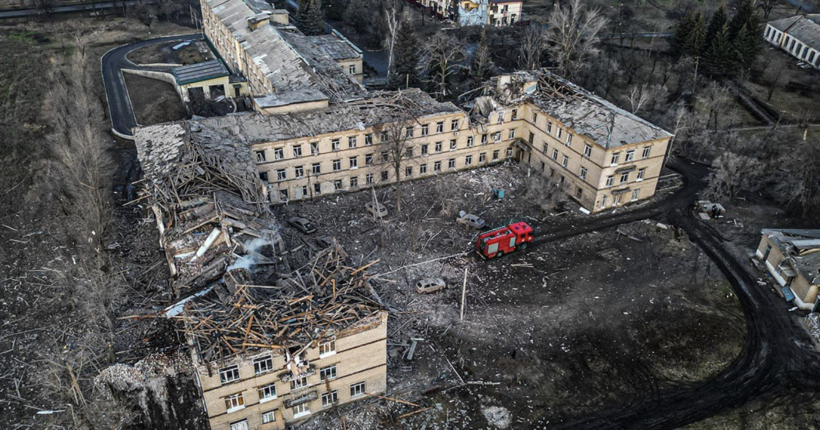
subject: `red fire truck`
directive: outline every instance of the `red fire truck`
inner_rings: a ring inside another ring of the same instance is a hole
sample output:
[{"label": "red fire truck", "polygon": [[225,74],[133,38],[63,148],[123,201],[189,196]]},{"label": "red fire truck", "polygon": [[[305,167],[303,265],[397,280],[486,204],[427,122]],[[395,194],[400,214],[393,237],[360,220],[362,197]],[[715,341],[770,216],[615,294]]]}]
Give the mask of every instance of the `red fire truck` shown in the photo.
[{"label": "red fire truck", "polygon": [[475,244],[477,253],[484,258],[491,258],[498,257],[511,252],[518,248],[525,249],[529,243],[533,241],[534,237],[533,229],[525,222],[518,222],[482,233],[478,237]]}]

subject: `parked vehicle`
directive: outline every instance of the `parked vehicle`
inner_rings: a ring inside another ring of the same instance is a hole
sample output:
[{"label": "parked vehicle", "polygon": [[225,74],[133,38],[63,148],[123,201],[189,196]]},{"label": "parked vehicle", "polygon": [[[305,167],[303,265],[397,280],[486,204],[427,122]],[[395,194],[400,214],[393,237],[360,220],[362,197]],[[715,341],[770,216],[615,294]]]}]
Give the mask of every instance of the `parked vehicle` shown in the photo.
[{"label": "parked vehicle", "polygon": [[301,217],[291,217],[288,221],[290,225],[297,229],[303,233],[308,234],[315,233],[316,229],[312,223],[308,219]]},{"label": "parked vehicle", "polygon": [[472,228],[479,229],[483,228],[486,221],[477,216],[472,214],[468,214],[463,211],[459,211],[459,217],[456,218],[456,222],[467,226]]},{"label": "parked vehicle", "polygon": [[316,243],[319,248],[321,249],[325,249],[330,247],[334,245],[334,241],[333,237],[325,235],[326,236],[321,236],[316,239]]},{"label": "parked vehicle", "polygon": [[425,278],[416,282],[416,289],[417,293],[422,294],[432,293],[440,291],[446,288],[446,284],[444,280],[440,278]]},{"label": "parked vehicle", "polygon": [[484,233],[479,234],[476,240],[475,245],[477,253],[484,258],[495,258],[514,251],[517,249],[524,249],[534,240],[534,230],[525,222],[518,222],[509,225],[494,229]]},{"label": "parked vehicle", "polygon": [[379,217],[385,217],[388,213],[386,207],[382,204],[378,202],[378,207],[374,209],[374,204],[371,202],[365,204],[365,209],[372,214],[374,218]]}]

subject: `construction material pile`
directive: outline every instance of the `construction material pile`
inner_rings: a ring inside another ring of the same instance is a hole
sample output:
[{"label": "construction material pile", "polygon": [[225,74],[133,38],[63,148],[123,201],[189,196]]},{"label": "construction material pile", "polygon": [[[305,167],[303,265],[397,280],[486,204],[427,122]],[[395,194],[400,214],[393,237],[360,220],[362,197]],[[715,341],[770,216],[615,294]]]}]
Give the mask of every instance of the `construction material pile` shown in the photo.
[{"label": "construction material pile", "polygon": [[201,357],[205,362],[239,355],[248,350],[269,349],[298,355],[307,348],[344,331],[367,325],[379,319],[378,313],[383,306],[364,271],[377,261],[357,268],[344,262],[344,252],[338,247],[329,247],[319,252],[304,266],[288,274],[281,274],[274,285],[253,285],[249,271],[242,268],[229,270],[210,292],[187,303],[184,312],[174,317],[183,322],[181,330],[194,341]]}]

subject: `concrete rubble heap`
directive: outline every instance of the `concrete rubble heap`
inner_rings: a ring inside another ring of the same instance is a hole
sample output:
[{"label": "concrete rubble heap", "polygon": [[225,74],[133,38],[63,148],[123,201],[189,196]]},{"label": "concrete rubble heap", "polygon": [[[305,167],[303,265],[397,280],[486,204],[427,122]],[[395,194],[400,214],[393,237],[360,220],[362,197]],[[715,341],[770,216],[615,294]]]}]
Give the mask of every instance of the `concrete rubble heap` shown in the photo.
[{"label": "concrete rubble heap", "polygon": [[375,262],[358,268],[344,261],[344,252],[336,245],[320,251],[304,266],[289,274],[279,274],[279,279],[272,285],[253,285],[249,271],[243,268],[229,270],[224,277],[209,293],[187,304],[185,312],[174,318],[183,322],[181,330],[194,341],[201,357],[207,362],[241,355],[260,350],[274,350],[282,355],[298,356],[307,348],[338,335],[343,331],[379,323],[381,306],[364,270]]}]

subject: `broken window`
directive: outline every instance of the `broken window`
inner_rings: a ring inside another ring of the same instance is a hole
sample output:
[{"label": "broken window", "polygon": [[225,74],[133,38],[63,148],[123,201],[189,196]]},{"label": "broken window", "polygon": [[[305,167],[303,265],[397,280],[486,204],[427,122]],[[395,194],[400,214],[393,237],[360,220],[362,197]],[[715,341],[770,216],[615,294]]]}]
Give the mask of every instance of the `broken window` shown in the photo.
[{"label": "broken window", "polygon": [[555,161],[557,161],[558,157],[559,154],[557,149],[554,149],[552,155],[552,159]]},{"label": "broken window", "polygon": [[[413,126],[410,126],[406,127],[406,137],[408,138],[412,138],[414,134],[414,128]],[[424,132],[424,127],[426,127],[427,126],[423,126],[423,134]]]},{"label": "broken window", "polygon": [[557,128],[556,138],[560,140],[560,139],[562,135],[562,130],[561,128]]},{"label": "broken window", "polygon": [[318,155],[319,153],[319,142],[312,142],[310,143],[311,151],[311,155]]},{"label": "broken window", "polygon": [[320,380],[323,381],[328,380],[335,379],[337,375],[336,369],[336,365],[332,365],[320,369]]},{"label": "broken window", "polygon": [[428,149],[429,145],[425,144],[421,146],[421,155],[425,156],[428,155]]},{"label": "broken window", "polygon": [[651,149],[651,146],[646,146],[648,147],[644,147],[642,153],[642,158],[645,159],[649,157]]},{"label": "broken window", "polygon": [[230,430],[249,430],[249,427],[247,419],[243,419],[243,420],[236,422],[230,424]]},{"label": "broken window", "polygon": [[[510,129],[508,132],[508,139],[512,139],[515,138],[516,132],[516,130],[514,129]],[[533,143],[534,139],[534,136],[531,132],[530,134],[531,136],[530,143]]]},{"label": "broken window", "polygon": [[465,156],[465,165],[468,166],[472,164],[472,155],[469,155]]},{"label": "broken window", "polygon": [[338,391],[335,390],[328,393],[326,393],[322,394],[322,406],[325,407],[329,407],[338,402]]},{"label": "broken window", "polygon": [[276,388],[275,387],[275,383],[271,383],[266,385],[260,386],[258,389],[258,394],[260,401],[260,403],[272,400],[277,398]]},{"label": "broken window", "polygon": [[302,156],[302,149],[301,145],[294,145],[293,148],[293,155],[294,157],[298,157]]},{"label": "broken window", "polygon": [[381,158],[382,162],[386,162],[389,161],[389,152],[387,151],[382,151],[381,154]]},{"label": "broken window", "polygon": [[435,152],[441,152],[442,150],[442,142],[435,142]]},{"label": "broken window", "polygon": [[354,169],[358,168],[358,158],[356,157],[350,157],[349,160],[349,167],[350,169]]},{"label": "broken window", "polygon": [[511,120],[513,120],[513,121],[518,119],[518,110],[516,109],[512,109]]},{"label": "broken window", "polygon": [[414,153],[413,147],[407,147],[406,150],[406,158],[413,158],[413,151]]},{"label": "broken window", "polygon": [[641,168],[643,169],[639,169],[637,175],[637,180],[639,181],[643,181],[646,169],[647,168]]},{"label": "broken window", "polygon": [[321,174],[321,163],[313,163],[312,166],[312,172],[314,175],[318,175]]},{"label": "broken window", "polygon": [[605,194],[602,198],[600,206],[601,209],[605,208],[607,200],[607,196]]},{"label": "broken window", "polygon": [[552,126],[553,126],[552,122],[548,122],[547,127],[547,132],[551,134],[552,132]]},{"label": "broken window", "polygon": [[543,145],[543,151],[542,149],[543,154],[545,154],[546,155],[548,151],[548,144],[545,142]]},{"label": "broken window", "polygon": [[368,165],[368,166],[373,164],[373,154],[371,153],[365,155],[365,164]]},{"label": "broken window", "polygon": [[450,145],[449,149],[452,151],[457,149],[457,142],[454,138],[453,140],[450,140]]},{"label": "broken window", "polygon": [[381,181],[387,181],[389,177],[389,172],[387,171],[382,171],[381,174]]},{"label": "broken window", "polygon": [[297,178],[302,178],[304,175],[304,167],[302,166],[296,166],[294,169],[296,179]]},{"label": "broken window", "polygon": [[338,180],[334,180],[334,189],[337,191],[342,190],[343,186],[342,180],[340,179],[336,179]]},{"label": "broken window", "polygon": [[441,161],[436,161],[434,164],[434,172],[440,172],[441,170]]},{"label": "broken window", "polygon": [[456,160],[454,159],[449,159],[448,162],[448,168],[453,169],[455,168],[456,164]]},{"label": "broken window", "polygon": [[228,383],[239,379],[239,374],[238,365],[233,365],[219,370],[220,380],[222,384]]},{"label": "broken window", "polygon": [[459,121],[458,119],[454,119],[452,120],[451,121],[451,131],[455,131],[459,129]]},{"label": "broken window", "polygon": [[227,412],[232,412],[244,408],[244,398],[242,392],[236,393],[225,397],[225,403]]},{"label": "broken window", "polygon": [[287,179],[286,170],[284,169],[278,169],[276,173],[277,173],[277,181],[282,181]]},{"label": "broken window", "polygon": [[382,143],[387,143],[389,139],[389,136],[387,131],[383,131],[381,132],[380,141]]},{"label": "broken window", "polygon": [[632,201],[635,201],[639,199],[640,191],[640,189],[634,189],[632,192]]},{"label": "broken window", "polygon": [[357,137],[353,136],[348,138],[349,144],[349,148],[356,148],[357,146]]},{"label": "broken window", "polygon": [[284,148],[275,148],[274,150],[275,160],[280,160],[284,158]]},{"label": "broken window", "polygon": [[497,114],[497,124],[503,124],[504,120],[504,116],[503,112],[501,112]]},{"label": "broken window", "polygon": [[573,135],[569,133],[568,132],[566,142],[566,146],[570,146],[571,144]]},{"label": "broken window", "polygon": [[262,413],[261,420],[262,418],[262,424],[272,423],[276,421],[275,417],[276,411],[277,410],[273,410]]},{"label": "broken window", "polygon": [[605,186],[608,187],[612,187],[613,183],[614,176],[610,175],[611,176],[607,176]]},{"label": "broken window", "polygon": [[301,198],[307,198],[308,194],[308,187],[307,185],[303,185],[301,188],[301,192],[302,192]]},{"label": "broken window", "polygon": [[[421,126],[421,136],[427,136],[429,133],[429,125],[425,124]],[[408,127],[408,137],[412,137],[412,127]]]},{"label": "broken window", "polygon": [[581,167],[580,169],[579,176],[580,179],[585,180],[586,178],[587,173],[587,169],[585,167]]},{"label": "broken window", "polygon": [[311,412],[309,408],[309,403],[304,403],[294,406],[292,409],[294,418],[298,418],[304,416],[309,415]]},{"label": "broken window", "polygon": [[486,153],[480,153],[479,156],[479,163],[483,163],[486,162]]},{"label": "broken window", "polygon": [[268,182],[269,178],[268,176],[268,172],[260,172],[259,175],[260,180],[261,180],[264,182]]},{"label": "broken window", "polygon": [[620,184],[628,182],[629,172],[625,172],[620,175]]},{"label": "broken window", "polygon": [[350,387],[350,397],[355,397],[363,395],[365,392],[365,382],[359,382],[361,383],[352,384]]},{"label": "broken window", "polygon": [[443,133],[444,129],[444,122],[437,122],[436,127],[436,133]]},{"label": "broken window", "polygon": [[619,161],[619,159],[620,153],[618,152],[614,153],[613,152],[611,159],[611,165],[617,165]]},{"label": "broken window", "polygon": [[533,112],[532,117],[532,121],[533,123],[537,123],[538,115],[536,112]]},{"label": "broken window", "polygon": [[546,164],[542,161],[541,164],[541,170],[544,171],[545,171]]},{"label": "broken window", "polygon": [[494,150],[493,153],[493,161],[495,161],[499,160],[500,152],[499,150]]},{"label": "broken window", "polygon": [[565,155],[564,154],[562,161],[562,167],[566,168],[568,165],[568,157]]},{"label": "broken window", "polygon": [[628,150],[626,153],[625,162],[629,162],[634,160],[635,152],[635,150]]},{"label": "broken window", "polygon": [[421,164],[419,167],[419,174],[423,174],[422,175],[427,173],[427,164]]},{"label": "broken window", "polygon": [[408,177],[412,176],[413,174],[413,170],[412,166],[407,166],[405,169],[405,176]]},{"label": "broken window", "polygon": [[266,161],[266,157],[264,149],[260,151],[256,151],[255,153],[256,155],[256,159],[257,163],[261,163]]},{"label": "broken window", "polygon": [[368,173],[367,175],[366,173],[366,184],[370,185],[373,184],[374,180],[374,177],[372,173]]},{"label": "broken window", "polygon": [[314,186],[314,194],[317,195],[321,194],[321,184],[319,183],[315,183]]},{"label": "broken window", "polygon": [[481,140],[481,144],[486,144],[488,141],[488,135],[486,134],[482,134]]},{"label": "broken window", "polygon": [[[466,145],[469,149],[469,147],[473,147],[474,143],[474,137],[472,136],[468,136],[467,139]],[[455,140],[454,140],[450,142],[455,142]],[[455,149],[454,147],[453,149]]]},{"label": "broken window", "polygon": [[373,135],[369,133],[365,135],[365,145],[368,146],[372,145],[373,143]]},{"label": "broken window", "polygon": [[340,148],[340,139],[332,139],[332,150],[334,151],[338,151]]},{"label": "broken window", "polygon": [[349,72],[351,75],[355,75],[356,73],[356,66],[354,65],[349,65]]},{"label": "broken window", "polygon": [[256,375],[263,373],[268,372],[272,370],[272,358],[270,355],[264,356],[266,357],[257,358],[253,360],[254,371]]},{"label": "broken window", "polygon": [[279,191],[279,195],[280,201],[284,201],[283,202],[287,201],[289,197],[287,189],[282,189],[280,190]]},{"label": "broken window", "polygon": [[493,134],[493,140],[496,142],[500,142],[502,139],[502,134],[500,131]]},{"label": "broken window", "polygon": [[583,154],[586,157],[590,157],[591,155],[591,149],[592,149],[591,145],[587,144],[585,144]]},{"label": "broken window", "polygon": [[350,178],[350,187],[353,188],[357,188],[358,186],[358,177],[354,177],[356,176]]},{"label": "broken window", "polygon": [[332,161],[333,171],[337,171],[341,170],[341,160],[339,159],[337,159]]}]

